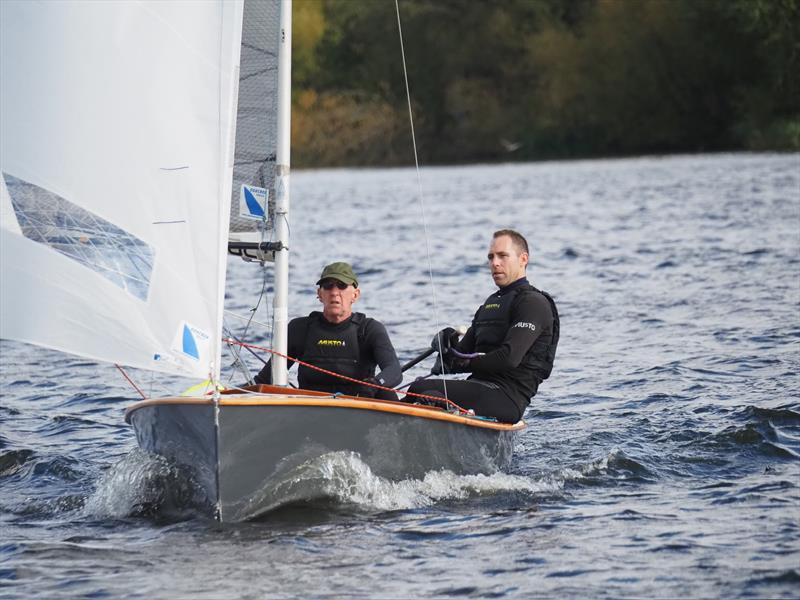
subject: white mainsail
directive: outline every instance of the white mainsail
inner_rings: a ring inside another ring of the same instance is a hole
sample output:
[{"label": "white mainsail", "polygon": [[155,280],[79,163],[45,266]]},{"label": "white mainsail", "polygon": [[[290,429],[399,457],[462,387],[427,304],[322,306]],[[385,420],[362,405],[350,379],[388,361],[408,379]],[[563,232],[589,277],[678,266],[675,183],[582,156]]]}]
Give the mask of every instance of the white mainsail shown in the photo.
[{"label": "white mainsail", "polygon": [[241,0],[162,2],[22,2],[2,0],[0,12],[0,337],[20,340],[98,360],[178,374],[218,378],[240,49],[243,4]]}]

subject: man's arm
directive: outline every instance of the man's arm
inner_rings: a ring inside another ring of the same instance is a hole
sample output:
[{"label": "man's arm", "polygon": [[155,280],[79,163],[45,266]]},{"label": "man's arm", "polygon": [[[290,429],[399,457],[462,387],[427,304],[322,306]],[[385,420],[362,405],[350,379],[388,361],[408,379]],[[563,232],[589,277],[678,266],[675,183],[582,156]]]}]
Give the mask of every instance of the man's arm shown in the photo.
[{"label": "man's arm", "polygon": [[270,358],[265,365],[253,379],[256,384],[271,384],[272,380],[271,365],[272,359]]},{"label": "man's arm", "polygon": [[470,361],[469,367],[472,372],[499,373],[512,369],[518,366],[535,341],[552,322],[552,312],[546,298],[539,294],[526,294],[515,303],[511,313],[511,326],[499,348],[482,356],[475,358]]},{"label": "man's arm", "polygon": [[467,354],[474,352],[475,344],[475,336],[473,327],[470,326],[464,335],[455,346],[455,349],[462,353]]},{"label": "man's arm", "polygon": [[383,325],[372,318],[365,327],[364,342],[366,346],[371,352],[379,370],[375,377],[378,384],[387,387],[394,387],[402,382],[402,372],[396,352]]},{"label": "man's arm", "polygon": [[[303,358],[299,355],[302,353],[308,327],[308,317],[300,317],[290,321],[288,325],[288,338],[287,349],[288,355],[297,358]],[[255,383],[260,384],[272,384],[272,378],[271,365],[272,359],[271,357],[265,365],[254,378]],[[293,366],[294,361],[287,359],[287,370]]]}]

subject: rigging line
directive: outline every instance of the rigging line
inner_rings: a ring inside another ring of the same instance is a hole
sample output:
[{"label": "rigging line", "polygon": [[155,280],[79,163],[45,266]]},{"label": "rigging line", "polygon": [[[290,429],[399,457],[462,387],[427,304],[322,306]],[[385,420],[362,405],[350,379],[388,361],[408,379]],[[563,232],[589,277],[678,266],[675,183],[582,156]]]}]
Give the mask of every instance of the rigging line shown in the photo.
[{"label": "rigging line", "polygon": [[238,342],[236,343],[246,350],[262,363],[264,365],[268,364],[268,361],[266,360],[252,349],[246,345],[242,345],[241,341],[235,338],[235,336],[231,335],[229,336]]},{"label": "rigging line", "polygon": [[[267,321],[273,324],[269,329],[269,342],[272,346],[275,327],[274,313],[270,311],[271,306],[274,308],[277,280],[275,276],[274,261],[275,254],[273,252],[273,291],[272,302],[267,301],[265,304]],[[277,231],[277,226],[274,206],[270,207],[268,199],[266,208],[268,213],[272,214],[272,227],[261,232],[261,238],[262,242],[266,241],[271,243],[275,241],[274,239]],[[263,275],[263,282],[266,287],[267,277],[266,262],[260,262]],[[270,191],[274,192],[275,188],[275,172],[273,169],[272,176],[272,181],[270,185]],[[268,230],[269,235],[266,234]]]},{"label": "rigging line", "polygon": [[[399,0],[395,0],[396,12],[401,54],[411,133],[417,183],[419,201],[421,210],[428,267],[428,271],[432,297],[434,317],[437,332],[442,330],[438,314],[438,305],[434,280],[432,270],[432,264],[423,190],[421,180],[414,124],[410,90],[404,47],[399,6]],[[437,333],[436,339],[439,347],[439,354],[441,358],[443,374],[445,374],[441,334]],[[442,379],[445,398],[448,398],[446,379]]]},{"label": "rigging line", "polygon": [[[241,350],[242,348],[248,352],[261,362],[264,365],[268,364],[266,360],[253,350],[245,345],[232,333],[228,327],[223,326],[223,334],[232,340],[236,340],[238,347],[238,351],[234,349],[234,345],[229,340],[226,345],[234,356],[233,366],[239,365],[247,380],[248,386],[253,379],[250,375],[248,365],[241,358]],[[229,387],[233,377],[233,372],[228,380]]]},{"label": "rigging line", "polygon": [[[247,320],[244,329],[240,337],[243,340],[245,340],[251,324],[266,293],[268,280],[266,268],[262,265],[262,287],[257,301],[254,307],[250,311],[250,316]],[[233,366],[238,365],[243,374],[249,382],[251,378],[247,368],[241,357],[241,348],[244,346],[234,347],[229,344],[229,348],[234,356],[234,361]],[[233,378],[235,371],[229,375],[228,384]],[[229,332],[231,328],[225,327]],[[263,242],[263,233],[262,240]]]},{"label": "rigging line", "polygon": [[232,311],[226,310],[224,312],[226,316],[231,318],[236,319],[241,321],[250,322],[255,325],[257,325],[267,330],[271,329],[273,325],[264,322],[255,320],[252,315],[249,317],[240,315]]},{"label": "rigging line", "polygon": [[267,279],[266,269],[263,269],[262,283],[262,287],[257,301],[255,306],[250,310],[250,316],[245,325],[244,331],[242,333],[240,337],[245,340],[248,331],[251,325],[259,307],[266,293],[267,283],[268,277]]},{"label": "rigging line", "polygon": [[433,375],[432,373],[428,373],[428,374],[421,377],[419,377],[413,381],[410,382],[399,386],[395,388],[395,391],[399,391],[409,387],[414,383],[417,381],[424,380],[429,378]]},{"label": "rigging line", "polygon": [[143,399],[147,399],[147,397],[137,385],[133,381],[127,374],[119,364],[115,363],[116,368],[120,371],[125,378],[134,388],[142,397]]},{"label": "rigging line", "polygon": [[[233,379],[234,375],[237,371],[241,371],[245,379],[249,384],[253,379],[249,369],[247,363],[242,360],[241,355],[241,347],[237,348],[227,342],[227,347],[233,356],[233,360],[231,364],[232,370],[228,378],[228,385]],[[223,324],[223,335],[227,335],[231,338],[235,338],[227,327]]]},{"label": "rigging line", "polygon": [[[290,356],[270,348],[262,347],[243,343],[233,339],[225,339],[224,342],[243,346],[265,351],[271,354],[285,358],[285,359],[306,367],[347,381],[382,390],[391,391],[396,391],[395,389],[356,379],[311,364],[299,359]],[[444,403],[463,414],[475,414],[460,406],[446,397],[435,396],[409,392],[405,392],[406,396],[416,397],[424,399],[433,400],[439,403]]]}]

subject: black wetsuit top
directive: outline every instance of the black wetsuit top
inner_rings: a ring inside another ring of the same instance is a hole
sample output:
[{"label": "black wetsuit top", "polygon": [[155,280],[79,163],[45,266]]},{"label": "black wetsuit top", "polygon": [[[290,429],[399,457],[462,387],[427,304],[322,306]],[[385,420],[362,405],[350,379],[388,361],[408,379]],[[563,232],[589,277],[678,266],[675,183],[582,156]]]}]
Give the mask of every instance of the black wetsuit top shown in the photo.
[{"label": "black wetsuit top", "polygon": [[[392,388],[402,381],[401,367],[385,328],[381,323],[360,313],[355,313],[346,321],[336,324],[328,322],[321,312],[312,312],[309,316],[292,319],[288,325],[288,355],[313,365],[359,380],[374,377],[379,385]],[[298,372],[298,384],[305,389],[373,397],[376,389],[356,384],[334,376],[325,374],[301,365]],[[271,384],[271,362],[270,360],[254,379],[256,383]],[[287,367],[291,368],[295,361],[287,361]],[[375,376],[376,367],[380,367],[380,372]]]},{"label": "black wetsuit top", "polygon": [[[483,356],[476,357],[470,361],[471,378],[495,384],[523,411],[538,388],[539,383],[549,376],[553,363],[560,325],[550,301],[546,295],[529,284],[526,278],[522,278],[492,294],[476,312],[472,325],[456,348],[463,353],[486,352]],[[496,318],[492,317],[492,310],[499,313]]]}]

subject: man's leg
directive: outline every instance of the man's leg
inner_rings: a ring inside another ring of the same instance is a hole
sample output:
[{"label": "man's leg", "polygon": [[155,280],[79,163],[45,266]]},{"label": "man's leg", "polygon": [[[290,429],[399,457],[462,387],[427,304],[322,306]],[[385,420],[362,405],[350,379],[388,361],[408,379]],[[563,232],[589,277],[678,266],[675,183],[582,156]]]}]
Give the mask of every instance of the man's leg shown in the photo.
[{"label": "man's leg", "polygon": [[387,400],[398,401],[397,393],[393,391],[377,389],[374,398],[381,400]]},{"label": "man's leg", "polygon": [[[409,388],[408,392],[421,394],[445,397],[464,409],[473,409],[476,415],[496,418],[499,422],[516,423],[521,417],[519,409],[513,401],[509,398],[494,384],[477,380],[456,380],[427,379],[414,382]],[[405,396],[405,402],[412,402],[425,399],[417,399],[413,396]]]}]

